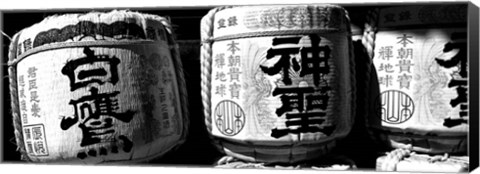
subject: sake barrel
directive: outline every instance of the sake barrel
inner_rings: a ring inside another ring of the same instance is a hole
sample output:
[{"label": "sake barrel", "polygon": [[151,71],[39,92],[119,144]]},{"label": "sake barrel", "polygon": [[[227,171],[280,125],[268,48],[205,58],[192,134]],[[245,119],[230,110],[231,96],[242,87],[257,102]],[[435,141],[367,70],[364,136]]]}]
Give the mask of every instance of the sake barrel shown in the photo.
[{"label": "sake barrel", "polygon": [[467,49],[467,4],[464,5],[434,5],[394,7],[377,9],[376,13],[376,33],[369,33],[375,37],[367,36],[369,42],[367,46],[373,50],[373,60],[376,70],[378,85],[373,84],[370,89],[380,90],[380,94],[371,97],[372,106],[367,122],[370,130],[389,147],[396,148],[409,148],[413,151],[432,154],[443,153],[467,154],[467,138],[469,127],[468,121],[469,113],[468,85],[469,81]]},{"label": "sake barrel", "polygon": [[273,5],[263,6],[222,7],[211,10],[201,21],[202,36],[201,62],[202,98],[207,129],[218,148],[228,155],[249,162],[284,163],[294,163],[320,157],[335,147],[336,141],[344,137],[349,133],[354,120],[355,96],[355,74],[349,22],[345,10],[341,7],[330,5]]},{"label": "sake barrel", "polygon": [[128,11],[112,11],[107,13],[95,12],[84,14],[68,14],[48,17],[39,23],[24,29],[15,35],[9,51],[9,72],[13,114],[17,144],[25,160],[36,162],[58,162],[79,163],[138,162],[162,156],[184,142],[188,126],[188,120],[186,106],[186,95],[182,67],[178,54],[178,50],[168,21],[164,18],[157,16]]}]

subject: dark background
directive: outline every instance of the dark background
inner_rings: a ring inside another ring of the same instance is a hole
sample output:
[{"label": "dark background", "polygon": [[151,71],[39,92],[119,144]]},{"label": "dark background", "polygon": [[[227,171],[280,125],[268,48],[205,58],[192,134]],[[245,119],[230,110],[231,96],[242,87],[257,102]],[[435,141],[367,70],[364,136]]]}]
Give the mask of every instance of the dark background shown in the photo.
[{"label": "dark background", "polygon": [[[149,164],[168,165],[199,165],[212,166],[222,155],[209,141],[205,128],[203,114],[200,92],[200,19],[209,12],[208,11],[215,7],[195,7],[170,9],[153,8],[132,8],[129,10],[159,15],[162,16],[168,16],[173,24],[180,50],[184,67],[190,106],[190,123],[189,133],[186,143],[177,150],[168,153],[160,159],[150,161]],[[356,123],[353,128],[352,133],[335,148],[332,153],[344,155],[355,161],[358,168],[369,169],[375,169],[375,161],[378,156],[383,155],[385,151],[375,144],[370,141],[364,129],[363,120],[357,116]],[[20,154],[16,150],[10,106],[10,94],[8,86],[8,75],[6,62],[8,61],[8,47],[10,43],[7,37],[3,36],[3,42],[2,46],[3,52],[2,58],[3,78],[3,109],[2,113],[3,121],[1,128],[3,132],[3,161],[10,163],[24,163],[20,159]],[[112,8],[99,9],[53,10],[6,11],[0,12],[2,16],[2,31],[11,37],[22,29],[42,21],[45,17],[56,14],[77,13],[83,13],[93,11],[109,11],[114,9]],[[381,7],[381,5],[356,4],[346,5],[342,5],[349,13],[351,23],[361,28],[365,22],[364,20],[366,12],[372,8]],[[478,132],[478,125],[474,126]],[[408,5],[406,4],[397,4],[394,6],[401,5]],[[478,138],[477,145],[472,147],[478,147]]]}]

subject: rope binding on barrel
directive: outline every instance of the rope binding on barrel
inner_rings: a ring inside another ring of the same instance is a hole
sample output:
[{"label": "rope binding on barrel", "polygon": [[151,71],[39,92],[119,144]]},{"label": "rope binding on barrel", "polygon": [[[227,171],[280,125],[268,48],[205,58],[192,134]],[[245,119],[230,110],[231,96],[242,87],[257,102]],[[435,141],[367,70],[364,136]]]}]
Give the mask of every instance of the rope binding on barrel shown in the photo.
[{"label": "rope binding on barrel", "polygon": [[363,37],[362,38],[362,42],[365,47],[367,50],[369,56],[372,60],[374,58],[375,40],[376,33],[378,30],[377,26],[378,24],[380,10],[378,8],[376,9],[370,10],[367,14]]},{"label": "rope binding on barrel", "polygon": [[[216,13],[227,8],[233,8],[230,6],[228,7],[221,7],[210,10],[209,13],[202,18],[201,27],[201,45],[201,92],[204,111],[205,121],[208,132],[210,132],[209,136],[215,144],[218,144],[217,148],[222,152],[224,152],[224,147],[220,141],[225,140],[213,136],[212,133],[211,101],[212,61],[212,46],[214,42],[235,39],[262,37],[285,35],[299,35],[322,34],[337,32],[344,32],[348,40],[347,44],[349,60],[349,67],[352,74],[355,74],[355,61],[353,58],[353,46],[351,43],[351,33],[349,24],[346,28],[327,28],[317,29],[319,28],[311,29],[303,29],[271,31],[251,32],[227,35],[216,37],[213,36],[214,29],[213,25]],[[352,108],[351,114],[355,116],[356,104],[356,96],[352,96],[351,104]],[[254,148],[253,153],[256,157],[255,145],[251,144],[248,142],[244,142],[249,148]],[[351,76],[353,94],[355,92],[355,76]],[[290,151],[289,157],[291,161],[294,161],[293,151]],[[302,144],[300,143],[292,143],[291,148],[292,149]],[[341,16],[346,18],[348,24],[350,20],[347,13]],[[323,15],[325,14],[312,13],[313,18],[318,17],[315,15]],[[222,158],[217,165],[226,160]],[[235,158],[227,156],[226,158]],[[353,121],[354,119],[348,121]]]},{"label": "rope binding on barrel", "polygon": [[[48,43],[31,48],[22,53],[17,52],[18,48],[19,39],[23,31],[28,29],[24,29],[16,34],[15,34],[10,44],[9,57],[7,64],[8,66],[10,86],[11,104],[15,137],[17,149],[21,154],[21,160],[32,161],[28,156],[26,151],[25,144],[23,140],[22,121],[20,116],[19,103],[17,84],[17,66],[21,61],[30,56],[38,53],[57,49],[83,47],[115,47],[131,45],[144,45],[153,44],[157,46],[158,42],[147,38],[141,38],[141,40],[93,40],[73,42],[67,42],[63,41]],[[178,49],[178,45],[176,44],[173,30],[169,20],[163,17],[135,12],[132,13],[143,16],[134,19],[141,20],[157,20],[165,27],[167,38],[166,44],[172,56],[172,60],[176,70],[176,77],[179,87],[180,99],[182,104],[180,106],[183,117],[183,125],[181,137],[178,144],[172,147],[172,150],[179,148],[182,143],[186,140],[189,124],[188,119],[188,101],[184,76],[183,68]],[[51,16],[47,18],[50,20],[57,16]],[[120,12],[124,12],[128,13],[131,11],[125,10]],[[1,30],[2,35],[8,36]],[[74,14],[78,16],[82,14]],[[111,12],[118,12],[115,10]],[[38,25],[43,22],[34,25]]]},{"label": "rope binding on barrel", "polygon": [[398,148],[386,153],[386,156],[382,164],[377,170],[384,171],[396,171],[396,166],[402,161],[407,158],[418,161],[428,161],[426,162],[431,163],[442,162],[451,161],[459,163],[469,163],[467,162],[462,160],[458,160],[453,158],[450,158],[448,153],[444,153],[444,155],[439,155],[431,156],[424,154],[417,154],[417,153],[413,151],[413,146],[410,144],[402,148]]},{"label": "rope binding on barrel", "polygon": [[210,106],[211,108],[211,95],[210,93],[211,89],[212,57],[213,32],[213,26],[215,15],[218,12],[225,9],[232,8],[232,6],[226,6],[222,7],[218,7],[213,9],[208,12],[208,14],[203,17],[201,21],[201,40],[202,38],[201,45],[201,91],[202,101],[204,109],[204,114],[206,126],[208,131],[211,132],[211,126],[212,122],[210,117],[211,111]]},{"label": "rope binding on barrel", "polygon": [[341,32],[341,30],[339,29],[306,29],[304,30],[291,30],[271,31],[252,32],[246,33],[242,33],[231,35],[227,35],[214,38],[212,37],[203,40],[204,43],[212,43],[216,41],[221,41],[235,39],[242,39],[246,38],[263,37],[273,36],[284,35],[304,35],[315,34],[324,33]]},{"label": "rope binding on barrel", "polygon": [[[15,138],[16,143],[17,147],[17,151],[19,151],[21,156],[20,155],[21,160],[31,161],[27,154],[25,145],[23,137],[22,127],[22,123],[20,115],[19,100],[18,96],[17,81],[17,73],[15,65],[9,65],[8,69],[9,77],[9,84],[11,104],[11,110],[13,118],[13,122]],[[17,45],[21,32],[15,34],[12,41],[10,45],[8,56],[9,57],[8,62],[15,60],[16,56]]]},{"label": "rope binding on barrel", "polygon": [[138,45],[153,44],[157,44],[153,41],[149,41],[145,40],[141,41],[136,41],[126,40],[124,41],[93,41],[71,42],[67,42],[55,43],[42,46],[36,47],[25,52],[20,55],[14,59],[7,62],[9,67],[10,66],[14,66],[16,65],[24,59],[29,56],[41,52],[53,50],[65,48],[86,47],[86,46],[91,47],[110,47],[126,45]]}]

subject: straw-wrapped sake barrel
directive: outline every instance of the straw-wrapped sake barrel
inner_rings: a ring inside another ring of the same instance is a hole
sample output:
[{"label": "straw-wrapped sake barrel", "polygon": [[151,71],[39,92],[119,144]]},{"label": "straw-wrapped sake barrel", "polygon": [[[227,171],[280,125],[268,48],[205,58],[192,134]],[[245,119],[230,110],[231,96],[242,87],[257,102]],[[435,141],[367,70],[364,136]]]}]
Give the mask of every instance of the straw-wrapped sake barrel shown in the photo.
[{"label": "straw-wrapped sake barrel", "polygon": [[424,6],[412,6],[394,7],[378,9],[374,14],[376,33],[369,33],[365,38],[366,47],[373,51],[373,60],[378,77],[378,81],[372,82],[370,88],[372,90],[371,94],[376,94],[375,90],[380,90],[380,94],[371,97],[370,102],[374,104],[367,120],[367,125],[376,138],[386,143],[388,147],[397,148],[408,148],[414,151],[433,154],[444,153],[452,153],[463,154],[467,152],[468,119],[469,115],[468,84],[469,80],[467,50],[467,5],[426,5]]},{"label": "straw-wrapped sake barrel", "polygon": [[48,17],[41,22],[27,28],[16,34],[10,46],[9,61],[9,71],[12,106],[17,144],[25,160],[37,162],[68,162],[89,163],[142,161],[158,157],[183,143],[187,132],[188,122],[185,98],[186,97],[182,67],[178,55],[178,50],[167,19],[158,16],[126,11],[113,11],[108,13],[93,12],[85,14],[71,14]]},{"label": "straw-wrapped sake barrel", "polygon": [[273,5],[269,6],[249,6],[213,9],[203,18],[201,24],[203,45],[201,51],[202,75],[202,96],[207,127],[215,144],[226,154],[245,161],[275,163],[292,163],[317,158],[329,152],[335,145],[337,140],[344,137],[349,133],[354,120],[355,92],[355,73],[349,23],[345,10],[341,7],[329,5]]}]

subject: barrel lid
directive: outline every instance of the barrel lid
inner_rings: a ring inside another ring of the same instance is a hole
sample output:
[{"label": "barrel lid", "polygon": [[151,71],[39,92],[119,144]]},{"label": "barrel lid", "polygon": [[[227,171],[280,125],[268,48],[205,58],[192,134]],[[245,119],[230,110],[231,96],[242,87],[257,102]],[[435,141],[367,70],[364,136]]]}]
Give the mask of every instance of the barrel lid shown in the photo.
[{"label": "barrel lid", "polygon": [[[348,25],[349,25],[346,11],[342,7],[334,5],[319,4],[317,5],[269,5],[247,6],[238,6],[230,8],[212,9],[215,11],[213,19],[209,26],[202,25],[202,27],[210,27],[213,31],[209,37],[213,37],[215,41],[228,38],[235,38],[250,37],[272,35],[297,34],[302,34],[328,32],[350,32]],[[211,18],[208,15],[203,18]]]},{"label": "barrel lid", "polygon": [[[13,41],[10,45],[9,54],[9,60],[12,61],[20,57],[24,57],[35,52],[40,48],[53,45],[60,47],[67,45],[74,45],[83,42],[90,42],[147,41],[167,41],[170,33],[170,27],[167,19],[159,16],[124,10],[115,10],[108,12],[93,12],[81,14],[70,14],[49,16],[40,22],[24,29],[14,35]],[[13,62],[8,63],[13,65]]]},{"label": "barrel lid", "polygon": [[405,6],[391,7],[381,8],[377,16],[379,29],[399,29],[403,28],[410,29],[416,28],[437,27],[451,27],[455,24],[466,24],[467,20],[468,13],[468,8],[467,4],[451,4],[449,5],[427,5]]}]

